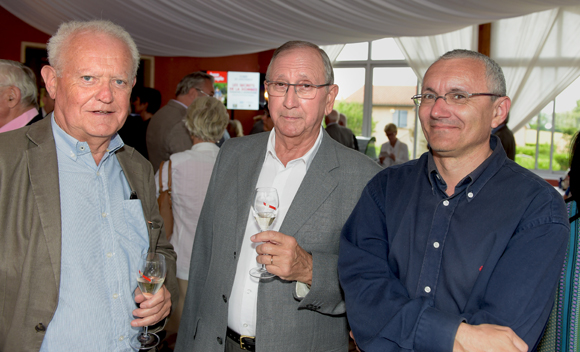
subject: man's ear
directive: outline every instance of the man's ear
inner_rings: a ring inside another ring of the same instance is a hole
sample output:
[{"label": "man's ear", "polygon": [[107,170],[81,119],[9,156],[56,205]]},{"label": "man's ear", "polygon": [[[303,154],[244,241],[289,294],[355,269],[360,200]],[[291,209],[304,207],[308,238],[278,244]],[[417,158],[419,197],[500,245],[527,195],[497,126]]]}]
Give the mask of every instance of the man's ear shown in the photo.
[{"label": "man's ear", "polygon": [[498,98],[494,104],[494,115],[492,119],[491,124],[492,129],[497,127],[503,123],[506,119],[508,115],[511,105],[511,98],[507,97],[502,97]]},{"label": "man's ear", "polygon": [[9,86],[7,89],[7,97],[8,101],[7,103],[10,109],[12,109],[16,107],[20,102],[21,98],[21,93],[19,88],[15,86]]},{"label": "man's ear", "polygon": [[56,71],[53,67],[49,65],[44,65],[41,70],[41,74],[45,83],[46,90],[52,99],[55,99],[56,95],[57,85],[57,78]]},{"label": "man's ear", "polygon": [[329,91],[326,97],[325,112],[325,116],[331,113],[333,109],[334,103],[335,100],[338,94],[339,89],[338,85],[334,84],[329,87]]}]

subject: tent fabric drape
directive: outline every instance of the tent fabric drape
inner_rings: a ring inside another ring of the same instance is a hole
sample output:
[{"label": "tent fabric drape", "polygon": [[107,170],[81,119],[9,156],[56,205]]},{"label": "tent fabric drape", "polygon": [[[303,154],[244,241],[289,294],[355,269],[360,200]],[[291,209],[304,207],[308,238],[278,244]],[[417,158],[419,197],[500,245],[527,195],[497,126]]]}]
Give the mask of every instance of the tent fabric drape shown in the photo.
[{"label": "tent fabric drape", "polygon": [[[512,99],[509,126],[513,131],[519,130],[545,106],[580,76],[580,47],[577,43],[577,39],[580,35],[580,6],[558,8],[509,19],[500,20],[492,23],[491,56],[502,68],[506,77],[507,95]],[[476,27],[467,27],[460,30],[440,35],[423,37],[401,37],[396,40],[407,61],[417,75],[421,79],[430,64],[447,51],[455,49],[466,49],[477,50]]]},{"label": "tent fabric drape", "polygon": [[560,93],[580,76],[580,46],[577,41],[580,36],[580,6],[555,9],[532,14],[522,17],[499,21],[492,24],[491,51],[491,57],[501,65],[506,76],[508,96],[512,99],[509,126],[514,132],[522,127]]},{"label": "tent fabric drape", "polygon": [[289,40],[307,40],[320,45],[340,44],[367,41],[387,37],[435,35],[457,30],[469,26],[551,9],[558,6],[575,5],[578,0],[487,0],[483,2],[478,0],[401,1],[397,0],[295,0],[243,1],[221,0],[87,0],[81,1],[59,0],[0,0],[0,5],[28,24],[48,34],[55,33],[60,23],[70,20],[108,19],[123,26],[134,37],[141,53],[146,55],[169,56],[213,57],[252,53],[272,49]]}]

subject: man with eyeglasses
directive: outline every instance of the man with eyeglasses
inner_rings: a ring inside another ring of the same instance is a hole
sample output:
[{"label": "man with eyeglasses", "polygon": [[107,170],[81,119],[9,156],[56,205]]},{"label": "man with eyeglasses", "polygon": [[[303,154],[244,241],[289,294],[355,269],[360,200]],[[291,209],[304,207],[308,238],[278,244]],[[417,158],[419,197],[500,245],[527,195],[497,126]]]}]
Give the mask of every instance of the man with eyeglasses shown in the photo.
[{"label": "man with eyeglasses", "polygon": [[178,83],[176,90],[176,98],[171,100],[153,115],[147,128],[146,140],[149,159],[154,168],[154,172],[158,171],[159,166],[162,161],[169,160],[170,155],[190,149],[193,145],[190,135],[183,122],[187,109],[192,102],[199,97],[214,95],[214,77],[204,72],[199,71],[187,75]]},{"label": "man with eyeglasses", "polygon": [[345,295],[348,319],[358,346],[365,351],[524,351],[535,350],[551,310],[553,299],[567,244],[568,221],[564,204],[560,196],[547,182],[508,159],[497,137],[490,132],[505,120],[512,102],[506,95],[505,80],[501,69],[492,59],[473,51],[455,50],[445,54],[430,67],[424,76],[421,94],[414,96],[424,134],[430,149],[418,159],[386,169],[369,182],[342,232],[339,259],[339,276]]},{"label": "man with eyeglasses", "polygon": [[[223,146],[218,157],[200,217],[193,247],[188,289],[175,351],[346,351],[348,347],[348,334],[344,303],[337,275],[338,247],[341,229],[356,203],[365,185],[381,168],[362,154],[339,144],[326,133],[321,125],[323,116],[331,112],[338,91],[330,61],[325,53],[315,45],[307,42],[288,42],[277,49],[267,70],[265,84],[269,97],[269,110],[274,123],[273,131],[229,140]],[[256,187],[275,187],[279,196],[278,212],[270,231],[261,232],[251,211],[252,193]],[[261,281],[250,276],[249,270],[262,264],[276,277]]]}]

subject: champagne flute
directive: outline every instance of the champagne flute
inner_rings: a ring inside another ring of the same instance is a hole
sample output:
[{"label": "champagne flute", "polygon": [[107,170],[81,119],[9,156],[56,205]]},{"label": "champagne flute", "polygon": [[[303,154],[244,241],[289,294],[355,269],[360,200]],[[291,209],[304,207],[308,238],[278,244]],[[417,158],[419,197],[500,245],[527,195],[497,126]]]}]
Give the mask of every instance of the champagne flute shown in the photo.
[{"label": "champagne flute", "polygon": [[[252,209],[253,215],[262,232],[268,230],[275,219],[277,214],[279,202],[278,198],[278,194],[275,188],[267,187],[258,188],[254,191]],[[253,277],[259,279],[267,279],[276,276],[267,271],[263,263],[260,267],[251,269],[249,274]]]},{"label": "champagne flute", "polygon": [[[162,286],[166,276],[166,264],[164,255],[155,253],[144,253],[140,259],[140,263],[138,267],[137,280],[138,285],[144,297],[148,299],[152,297]],[[134,336],[131,340],[131,346],[138,350],[148,350],[154,348],[159,344],[160,340],[156,334],[148,332],[148,326],[145,326],[143,331]]]}]

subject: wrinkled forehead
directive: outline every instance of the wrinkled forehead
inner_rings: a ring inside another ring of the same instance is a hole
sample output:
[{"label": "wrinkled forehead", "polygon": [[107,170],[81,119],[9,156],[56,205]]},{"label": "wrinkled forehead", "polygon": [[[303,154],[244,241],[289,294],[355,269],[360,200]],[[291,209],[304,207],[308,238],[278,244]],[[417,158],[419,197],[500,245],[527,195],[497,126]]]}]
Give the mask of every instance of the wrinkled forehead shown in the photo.
[{"label": "wrinkled forehead", "polygon": [[132,67],[132,56],[130,50],[126,44],[120,39],[105,33],[98,33],[85,31],[71,35],[68,45],[64,46],[62,54],[64,71],[92,68],[97,69],[99,65],[114,65],[114,70],[122,72],[131,77]]},{"label": "wrinkled forehead", "polygon": [[294,78],[311,79],[324,79],[325,73],[324,66],[321,55],[313,48],[306,47],[302,48],[296,48],[290,49],[279,54],[271,63],[269,68],[270,74],[269,79],[273,80]]},{"label": "wrinkled forehead", "polygon": [[430,91],[442,94],[452,91],[463,90],[471,93],[482,89],[486,91],[487,87],[486,69],[484,64],[478,60],[470,58],[456,58],[452,59],[443,59],[436,62],[427,70],[424,77],[422,91]]}]

